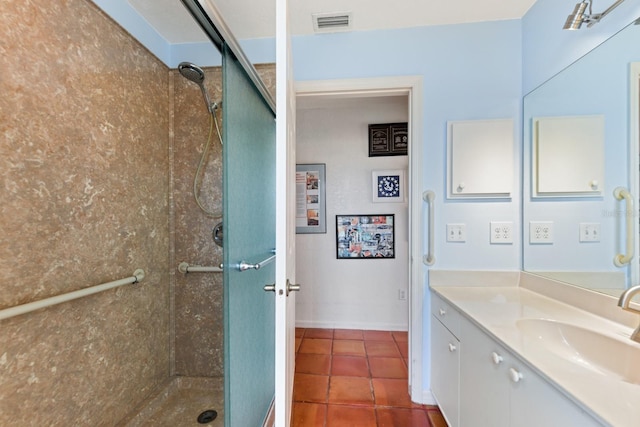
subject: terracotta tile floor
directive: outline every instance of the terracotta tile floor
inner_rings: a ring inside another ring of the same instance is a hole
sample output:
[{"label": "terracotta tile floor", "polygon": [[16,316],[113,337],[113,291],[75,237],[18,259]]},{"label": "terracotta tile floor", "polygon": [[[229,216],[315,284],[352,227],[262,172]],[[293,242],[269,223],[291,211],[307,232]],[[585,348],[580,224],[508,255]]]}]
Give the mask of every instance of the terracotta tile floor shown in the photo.
[{"label": "terracotta tile floor", "polygon": [[437,406],[421,405],[412,403],[408,394],[407,367],[408,344],[406,332],[375,331],[361,330],[296,328],[296,371],[294,381],[294,402],[291,427],[443,427],[447,426]]}]

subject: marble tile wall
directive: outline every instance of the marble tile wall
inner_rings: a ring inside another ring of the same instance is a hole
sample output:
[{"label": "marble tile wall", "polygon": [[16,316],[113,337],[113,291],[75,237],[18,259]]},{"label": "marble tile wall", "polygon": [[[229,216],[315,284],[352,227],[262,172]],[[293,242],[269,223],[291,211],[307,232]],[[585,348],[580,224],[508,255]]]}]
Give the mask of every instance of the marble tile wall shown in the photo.
[{"label": "marble tile wall", "polygon": [[[178,262],[215,266],[222,261],[222,250],[212,243],[211,229],[219,220],[205,215],[194,202],[193,180],[209,134],[209,118],[199,87],[170,70],[87,0],[66,0],[62,2],[8,0],[0,8],[0,174],[2,181],[0,258],[5,266],[0,272],[0,309],[130,276],[139,267],[147,273],[142,282],[9,319],[0,320],[0,425],[114,425],[172,376],[223,377],[223,317],[222,275],[177,272]],[[221,211],[221,147],[214,130],[198,186],[201,202],[208,210]],[[207,68],[205,83],[213,100],[221,100],[221,69]],[[256,66],[272,93],[275,89],[275,65]]]},{"label": "marble tile wall", "polygon": [[[210,118],[198,86],[182,77],[177,71],[172,71],[174,85],[174,140],[172,176],[175,224],[175,263],[186,262],[199,265],[219,265],[222,261],[222,250],[213,243],[212,229],[221,220],[207,215],[197,206],[193,194],[193,180],[207,142],[210,125]],[[183,376],[224,376],[223,341],[223,278],[221,274],[190,273],[186,275],[176,272],[175,291],[175,374]],[[198,193],[202,205],[210,212],[220,212],[222,208],[222,148],[214,127],[207,156],[204,161]],[[222,100],[222,73],[220,67],[205,68],[205,86],[212,100],[218,102]],[[256,69],[275,100],[275,64],[257,64]],[[222,130],[223,101],[217,115]]]},{"label": "marble tile wall", "polygon": [[165,380],[170,373],[169,202],[169,70],[88,1],[8,0],[0,5],[0,174],[2,182],[0,257],[0,309],[133,275],[134,269],[143,268],[147,277],[139,284],[112,290],[31,313],[0,321],[0,425],[75,425],[112,426]]},{"label": "marble tile wall", "polygon": [[[204,161],[197,184],[199,201],[207,211],[217,214],[222,212],[222,147],[199,87],[173,70],[171,75],[174,85],[174,127],[172,177],[174,209],[175,253],[175,267],[181,262],[206,266],[218,266],[222,261],[222,248],[215,245],[212,236],[213,227],[221,221],[221,217],[213,217],[202,211],[196,203],[194,196],[194,180],[199,163]],[[218,273],[194,273],[182,274],[176,271],[175,290],[175,351],[174,367],[176,375],[215,377],[224,375],[223,342],[223,275]],[[219,67],[205,68],[205,84],[211,100],[219,103],[222,97],[222,72]],[[215,113],[222,132],[222,109]],[[208,141],[210,128],[212,132],[206,156],[202,159]]]}]

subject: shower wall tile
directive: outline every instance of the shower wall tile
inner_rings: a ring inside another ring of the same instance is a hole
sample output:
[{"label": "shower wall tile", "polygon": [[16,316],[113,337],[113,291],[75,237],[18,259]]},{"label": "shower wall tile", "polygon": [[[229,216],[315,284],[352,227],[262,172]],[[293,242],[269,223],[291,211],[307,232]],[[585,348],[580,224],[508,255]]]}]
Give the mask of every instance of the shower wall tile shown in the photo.
[{"label": "shower wall tile", "polygon": [[[175,258],[177,263],[184,261],[190,264],[205,265],[219,265],[222,261],[222,249],[215,245],[212,238],[212,229],[222,219],[208,216],[197,205],[193,194],[194,180],[199,163],[203,162],[197,193],[202,205],[209,211],[219,213],[222,209],[222,147],[198,86],[173,71],[174,99],[173,185],[173,195],[175,210]],[[175,288],[175,374],[185,376],[202,376],[215,377],[224,375],[223,322],[223,275],[213,273],[192,273],[185,275],[177,273]],[[222,96],[222,70],[218,67],[205,68],[205,86],[212,100],[223,104],[216,114],[221,128],[224,103]],[[255,67],[275,99],[275,64],[260,64]],[[212,134],[209,148],[203,161],[202,156],[207,146],[210,130]]]},{"label": "shower wall tile", "polygon": [[169,375],[169,216],[168,195],[169,109],[167,68],[88,1],[7,0],[0,7],[0,173],[2,184],[0,259],[4,267],[0,272],[0,309],[130,276],[137,267],[146,270],[144,281],[31,313],[0,321],[0,425],[113,425],[158,387]]},{"label": "shower wall tile", "polygon": [[[222,249],[213,243],[212,228],[222,220],[220,216],[222,209],[222,146],[198,85],[181,76],[177,71],[172,71],[174,90],[174,135],[172,151],[173,157],[173,191],[175,227],[175,258],[177,263],[184,262],[203,266],[218,265],[222,262]],[[211,273],[177,273],[175,284],[175,375],[187,376],[219,377],[224,375],[223,326],[223,274]],[[219,67],[205,68],[205,86],[212,101],[220,103],[222,96],[222,73]],[[194,196],[194,180],[200,164],[201,169],[195,187],[200,204],[211,214],[205,213],[198,205]],[[222,132],[222,108],[215,113]]]}]

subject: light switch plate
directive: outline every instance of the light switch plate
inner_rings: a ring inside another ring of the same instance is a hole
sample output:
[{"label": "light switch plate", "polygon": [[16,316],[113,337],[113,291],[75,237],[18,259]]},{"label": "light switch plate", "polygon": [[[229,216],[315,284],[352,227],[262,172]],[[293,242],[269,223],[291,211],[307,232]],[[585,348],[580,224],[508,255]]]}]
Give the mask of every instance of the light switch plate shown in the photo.
[{"label": "light switch plate", "polygon": [[579,223],[579,242],[600,242],[600,223]]},{"label": "light switch plate", "polygon": [[451,224],[446,224],[447,242],[466,242],[466,224],[462,223],[455,223],[457,224],[449,223]]}]

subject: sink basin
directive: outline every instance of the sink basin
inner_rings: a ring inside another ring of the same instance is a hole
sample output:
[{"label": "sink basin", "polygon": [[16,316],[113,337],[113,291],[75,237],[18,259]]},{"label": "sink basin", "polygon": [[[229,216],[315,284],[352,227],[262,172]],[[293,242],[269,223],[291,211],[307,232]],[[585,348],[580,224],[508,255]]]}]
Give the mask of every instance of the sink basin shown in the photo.
[{"label": "sink basin", "polygon": [[626,340],[571,324],[547,319],[520,319],[515,323],[525,338],[524,344],[543,348],[571,362],[582,366],[596,372],[630,383],[640,385],[640,345],[630,340]]}]

